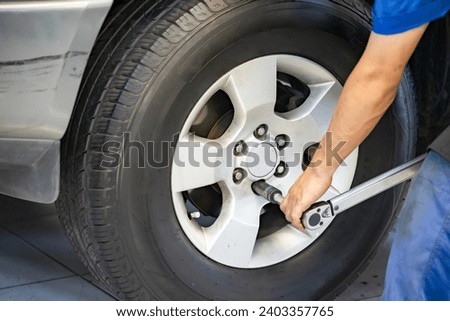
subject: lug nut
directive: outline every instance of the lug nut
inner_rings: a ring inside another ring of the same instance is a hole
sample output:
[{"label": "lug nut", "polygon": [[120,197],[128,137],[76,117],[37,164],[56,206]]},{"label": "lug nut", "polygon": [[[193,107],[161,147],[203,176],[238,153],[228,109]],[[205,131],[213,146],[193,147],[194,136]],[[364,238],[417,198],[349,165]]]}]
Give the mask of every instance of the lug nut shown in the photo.
[{"label": "lug nut", "polygon": [[255,130],[254,135],[257,139],[264,139],[268,132],[268,126],[266,125],[261,125]]},{"label": "lug nut", "polygon": [[288,136],[284,135],[278,135],[275,140],[277,145],[278,149],[281,150],[287,147],[288,147],[290,140]]},{"label": "lug nut", "polygon": [[241,141],[235,146],[234,151],[235,156],[239,156],[245,154],[246,150],[247,150],[247,146],[245,142],[243,141]]},{"label": "lug nut", "polygon": [[277,166],[275,174],[276,177],[283,177],[287,174],[288,168],[286,163],[282,162]]},{"label": "lug nut", "polygon": [[239,169],[235,169],[233,173],[233,179],[236,184],[239,184],[244,178],[245,180],[246,174],[245,170],[238,168]]}]

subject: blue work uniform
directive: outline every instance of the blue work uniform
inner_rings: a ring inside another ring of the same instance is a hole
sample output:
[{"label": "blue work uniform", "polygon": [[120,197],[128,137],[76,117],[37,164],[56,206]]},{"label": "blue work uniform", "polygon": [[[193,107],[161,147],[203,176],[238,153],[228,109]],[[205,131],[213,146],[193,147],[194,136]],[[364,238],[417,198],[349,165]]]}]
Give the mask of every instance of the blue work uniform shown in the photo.
[{"label": "blue work uniform", "polygon": [[[431,148],[418,174],[413,180],[398,221],[391,252],[386,273],[385,287],[382,300],[450,300],[450,126],[441,135]],[[444,16],[450,8],[450,0],[375,0],[373,11],[373,31],[379,34],[390,35],[407,31]]]},{"label": "blue work uniform", "polygon": [[396,34],[415,28],[444,16],[450,8],[450,0],[375,0],[373,8],[373,30],[375,33],[387,35]]}]

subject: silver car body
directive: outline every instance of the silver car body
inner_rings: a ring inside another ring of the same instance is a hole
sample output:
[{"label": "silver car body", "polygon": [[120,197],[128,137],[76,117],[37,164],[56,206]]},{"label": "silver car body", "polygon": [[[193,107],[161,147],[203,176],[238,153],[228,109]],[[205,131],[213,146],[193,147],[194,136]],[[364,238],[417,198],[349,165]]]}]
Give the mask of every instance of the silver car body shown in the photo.
[{"label": "silver car body", "polygon": [[113,1],[109,0],[65,0],[63,1],[0,1],[0,193],[32,201],[50,203],[56,200],[59,190],[60,141],[67,129],[88,58],[100,29]]}]

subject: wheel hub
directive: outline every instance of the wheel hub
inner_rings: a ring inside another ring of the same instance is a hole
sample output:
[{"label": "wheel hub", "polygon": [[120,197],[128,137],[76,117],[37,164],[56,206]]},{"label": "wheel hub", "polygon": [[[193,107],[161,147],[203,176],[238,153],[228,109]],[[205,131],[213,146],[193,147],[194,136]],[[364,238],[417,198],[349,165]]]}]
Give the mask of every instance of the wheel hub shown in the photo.
[{"label": "wheel hub", "polygon": [[277,149],[271,144],[267,142],[262,142],[264,143],[260,143],[254,147],[250,147],[245,161],[248,171],[255,180],[265,179],[273,175],[279,162],[279,157]]}]

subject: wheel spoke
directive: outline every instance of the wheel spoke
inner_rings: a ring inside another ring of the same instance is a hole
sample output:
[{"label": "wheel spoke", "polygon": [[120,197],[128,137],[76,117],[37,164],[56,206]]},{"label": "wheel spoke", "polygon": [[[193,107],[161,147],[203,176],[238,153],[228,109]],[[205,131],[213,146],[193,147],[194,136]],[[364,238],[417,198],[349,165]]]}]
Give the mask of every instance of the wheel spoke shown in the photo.
[{"label": "wheel spoke", "polygon": [[323,201],[327,201],[341,194],[337,188],[335,186],[331,185],[329,189],[326,192],[321,198],[320,200]]},{"label": "wheel spoke", "polygon": [[293,256],[298,253],[298,248],[305,244],[309,244],[314,240],[310,234],[300,231],[291,225],[287,225],[287,226],[267,238],[260,239],[255,247],[254,251],[252,264],[259,265],[261,264],[265,257],[270,257],[280,260],[288,253],[289,256]]},{"label": "wheel spoke", "polygon": [[331,120],[336,103],[341,91],[340,84],[332,81],[319,84],[310,85],[311,93],[307,100],[298,108],[290,112],[283,114],[282,117],[292,121],[297,121],[310,116],[321,130],[325,132]]},{"label": "wheel spoke", "polygon": [[337,194],[340,194],[347,191],[351,188],[352,180],[348,179],[349,175],[351,177],[357,165],[359,150],[357,149],[353,152],[347,157],[342,165],[338,168],[333,177],[332,187],[336,190]]},{"label": "wheel spoke", "polygon": [[259,228],[259,219],[261,210],[266,202],[260,198],[254,197],[250,191],[242,190],[236,195],[228,191],[224,191],[224,201],[222,211],[218,219],[213,225],[205,230],[205,237],[208,249],[208,255],[215,258],[221,262],[225,262],[234,266],[244,268],[249,266],[256,241]]},{"label": "wheel spoke", "polygon": [[227,170],[226,161],[226,149],[217,141],[205,139],[192,134],[178,141],[172,169],[172,190],[175,192],[181,192],[214,184],[226,178],[227,174],[231,175],[230,170]]},{"label": "wheel spoke", "polygon": [[316,93],[315,97],[312,97],[311,102],[306,101],[311,105],[306,107],[311,109],[310,115],[316,122],[318,126],[323,133],[327,130],[332,118],[337,102],[342,91],[341,85],[337,82],[331,82],[329,83],[325,83],[313,88]]},{"label": "wheel spoke", "polygon": [[299,57],[294,57],[286,55],[279,55],[278,58],[278,71],[291,75],[297,78],[306,84],[311,85],[324,83],[331,82],[335,82],[336,78],[329,72],[319,65],[305,58]]},{"label": "wheel spoke", "polygon": [[250,119],[252,115],[258,115],[258,119],[264,119],[264,114],[270,115],[274,108],[276,100],[277,66],[277,59],[273,56],[253,60],[238,67],[231,72],[224,87],[225,92],[229,95],[235,109],[235,121],[241,124],[245,124]]}]

